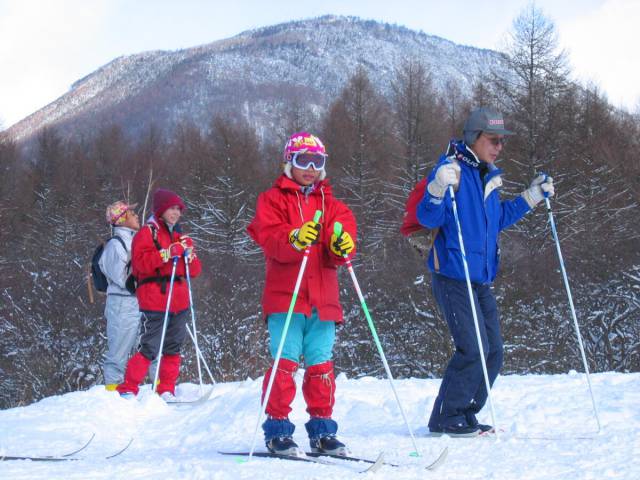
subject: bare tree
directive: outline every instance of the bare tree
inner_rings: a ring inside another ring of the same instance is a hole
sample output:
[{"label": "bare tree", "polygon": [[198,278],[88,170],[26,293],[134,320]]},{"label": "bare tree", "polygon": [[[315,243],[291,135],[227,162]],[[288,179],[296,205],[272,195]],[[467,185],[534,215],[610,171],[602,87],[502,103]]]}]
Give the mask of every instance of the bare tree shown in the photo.
[{"label": "bare tree", "polygon": [[325,123],[325,139],[330,155],[327,168],[330,176],[334,179],[340,196],[353,211],[358,221],[359,247],[364,259],[380,246],[385,234],[384,220],[387,215],[381,189],[380,180],[388,170],[388,153],[385,143],[390,139],[389,117],[387,108],[384,101],[374,89],[364,69],[360,67],[351,78],[339,97],[331,107]]},{"label": "bare tree", "polygon": [[493,77],[495,87],[498,97],[516,122],[516,128],[524,142],[521,146],[518,139],[514,143],[514,148],[521,148],[529,168],[529,175],[548,164],[552,159],[550,153],[554,150],[555,144],[554,139],[560,119],[555,115],[557,106],[567,86],[568,67],[566,53],[559,50],[555,25],[536,5],[532,3],[525,7],[513,23],[505,49],[507,66],[512,75],[505,76],[500,72],[494,72]]}]

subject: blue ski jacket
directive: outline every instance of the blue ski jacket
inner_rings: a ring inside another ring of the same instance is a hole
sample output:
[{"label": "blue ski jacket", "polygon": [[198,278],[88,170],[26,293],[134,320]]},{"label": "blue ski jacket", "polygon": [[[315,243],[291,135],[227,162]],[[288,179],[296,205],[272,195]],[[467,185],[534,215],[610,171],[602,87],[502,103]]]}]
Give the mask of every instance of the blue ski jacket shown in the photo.
[{"label": "blue ski jacket", "polygon": [[[500,255],[499,240],[499,233],[522,218],[530,209],[525,199],[520,196],[512,200],[501,200],[499,191],[502,184],[501,176],[502,171],[494,165],[481,162],[471,150],[462,142],[451,141],[447,153],[441,156],[437,164],[428,177],[428,182],[433,181],[437,168],[443,164],[457,161],[461,169],[460,182],[455,195],[471,282],[485,284],[493,283],[498,271]],[[417,209],[417,216],[420,224],[429,229],[438,229],[427,262],[428,268],[432,271],[464,282],[465,276],[456,223],[453,211],[452,201],[448,189],[443,199],[432,196],[427,189],[424,196]]]}]

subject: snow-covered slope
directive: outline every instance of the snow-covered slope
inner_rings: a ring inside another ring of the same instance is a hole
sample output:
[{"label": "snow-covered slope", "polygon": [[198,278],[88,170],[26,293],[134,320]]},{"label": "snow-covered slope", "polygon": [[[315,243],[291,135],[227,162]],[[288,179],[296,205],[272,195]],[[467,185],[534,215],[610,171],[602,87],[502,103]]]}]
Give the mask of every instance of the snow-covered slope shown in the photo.
[{"label": "snow-covered slope", "polygon": [[[0,411],[0,455],[43,455],[67,452],[79,447],[95,433],[94,441],[76,456],[78,461],[55,463],[20,461],[0,461],[0,479],[143,479],[156,478],[179,479],[275,479],[382,478],[405,479],[599,479],[608,478],[637,480],[640,476],[640,374],[605,373],[593,375],[593,384],[603,428],[598,435],[584,375],[572,373],[565,375],[499,377],[494,390],[499,425],[504,431],[499,438],[451,439],[447,437],[427,438],[425,422],[439,384],[436,380],[409,379],[396,382],[398,393],[415,431],[423,459],[410,456],[413,448],[387,381],[367,377],[352,381],[341,374],[337,381],[337,400],[334,418],[340,423],[340,438],[348,444],[355,455],[372,457],[384,449],[387,461],[407,465],[400,468],[384,467],[377,473],[363,476],[355,472],[361,465],[327,466],[268,459],[254,459],[251,464],[217,454],[217,450],[248,450],[256,422],[261,379],[215,385],[212,397],[199,407],[169,407],[145,389],[137,401],[124,400],[98,386],[90,390],[48,398],[30,406]],[[306,419],[302,394],[298,392],[291,417],[298,427],[294,436],[301,446],[307,446],[303,425]],[[450,447],[448,458],[438,470],[429,473],[421,467],[437,455],[446,446]],[[193,398],[198,396],[197,385],[179,385],[178,396]],[[129,449],[116,458],[105,460],[104,456],[123,447],[131,438],[135,439]],[[488,412],[482,411],[481,420],[489,421]]]},{"label": "snow-covered slope", "polygon": [[157,127],[171,129],[178,121],[189,120],[205,129],[214,114],[234,112],[242,114],[266,136],[287,104],[295,101],[317,111],[324,110],[359,66],[364,68],[379,91],[389,95],[395,68],[407,59],[421,61],[432,70],[436,86],[442,88],[451,79],[467,93],[473,81],[489,68],[501,66],[501,55],[493,51],[458,45],[444,39],[398,26],[350,17],[325,16],[321,18],[292,22],[245,32],[229,39],[179,51],[156,51],[121,57],[74,83],[69,92],[10,128],[6,134],[18,141],[28,137],[46,125],[56,125],[69,135],[89,134],[97,127],[109,122],[121,124],[128,133],[136,133],[152,124]]}]

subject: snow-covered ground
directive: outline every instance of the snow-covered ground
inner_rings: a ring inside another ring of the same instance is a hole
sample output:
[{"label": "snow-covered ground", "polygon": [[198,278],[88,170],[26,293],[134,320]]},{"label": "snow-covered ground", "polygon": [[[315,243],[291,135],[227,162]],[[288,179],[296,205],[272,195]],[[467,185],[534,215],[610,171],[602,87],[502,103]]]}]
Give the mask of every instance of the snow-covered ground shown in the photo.
[{"label": "snow-covered ground", "polygon": [[[584,374],[499,377],[494,390],[498,423],[503,431],[500,438],[451,439],[427,437],[426,420],[440,381],[416,379],[396,381],[397,390],[415,433],[423,458],[411,457],[412,443],[387,380],[364,378],[353,380],[339,375],[334,419],[340,423],[340,438],[348,444],[354,455],[372,458],[384,449],[386,461],[406,465],[399,468],[384,466],[376,473],[358,474],[361,465],[329,466],[270,459],[255,459],[249,463],[216,453],[220,450],[248,450],[256,423],[261,379],[215,385],[211,398],[201,406],[169,406],[145,389],[137,401],[125,400],[99,386],[86,391],[48,398],[29,406],[0,411],[0,455],[42,455],[63,454],[78,448],[95,433],[95,438],[86,449],[77,454],[78,461],[64,462],[0,461],[0,479],[182,479],[327,479],[331,478],[454,479],[640,479],[640,374],[603,373],[591,376],[603,427],[598,434]],[[298,425],[294,437],[301,446],[307,447],[304,425],[306,418],[302,396],[298,391],[291,419]],[[422,468],[446,446],[450,447],[447,460],[434,472]],[[197,398],[199,386],[185,383],[179,386],[178,395],[184,398]],[[104,457],[122,448],[133,437],[133,444],[121,455],[108,461]],[[490,422],[490,414],[487,407],[480,415],[481,421]],[[260,435],[258,450],[264,450]]]}]

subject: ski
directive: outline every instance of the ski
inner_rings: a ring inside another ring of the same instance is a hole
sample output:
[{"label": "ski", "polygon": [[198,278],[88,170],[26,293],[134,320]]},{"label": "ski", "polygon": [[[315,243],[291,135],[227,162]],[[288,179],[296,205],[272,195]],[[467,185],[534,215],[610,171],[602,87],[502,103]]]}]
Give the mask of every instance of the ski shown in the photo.
[{"label": "ski", "polygon": [[[323,465],[338,466],[344,466],[339,463],[312,456],[312,454],[306,454],[303,456],[285,455],[269,452],[254,452],[252,456],[262,458],[272,458],[321,464]],[[378,456],[376,460],[364,460],[353,457],[345,457],[334,455],[326,455],[334,459],[350,461],[359,461],[372,464],[368,467],[358,472],[360,473],[375,472],[381,468],[384,464],[384,452],[381,452]],[[219,452],[217,453],[224,455],[232,455],[244,457],[248,457],[250,452]]]},{"label": "ski", "polygon": [[[95,433],[86,444],[77,450],[64,455],[56,456],[31,456],[27,455],[21,456],[0,455],[0,461],[27,460],[33,461],[48,462],[75,461],[83,460],[84,458],[75,457],[75,455],[86,448],[93,439],[95,435]],[[118,456],[128,449],[133,441],[132,437],[125,447],[114,453],[103,458],[110,459]]]},{"label": "ski", "polygon": [[92,434],[88,441],[82,446],[76,450],[61,456],[62,457],[69,457],[74,455],[82,451],[88,447],[95,437],[95,433],[92,433]]},{"label": "ski", "polygon": [[215,388],[211,387],[208,392],[204,394],[199,398],[195,400],[190,401],[180,400],[170,401],[166,401],[167,405],[176,406],[184,405],[187,406],[197,406],[202,404],[206,402],[211,396]]},{"label": "ski", "polygon": [[[377,462],[377,460],[374,460],[357,457],[333,455],[331,454],[320,452],[307,452],[306,455],[312,457],[329,457],[336,458],[348,461],[361,462],[369,463],[373,464]],[[425,467],[423,467],[427,470],[433,470],[443,463],[446,458],[448,454],[448,447],[445,447],[434,461]],[[383,462],[383,465],[395,467],[409,466],[407,465],[401,465],[387,462]]]}]

